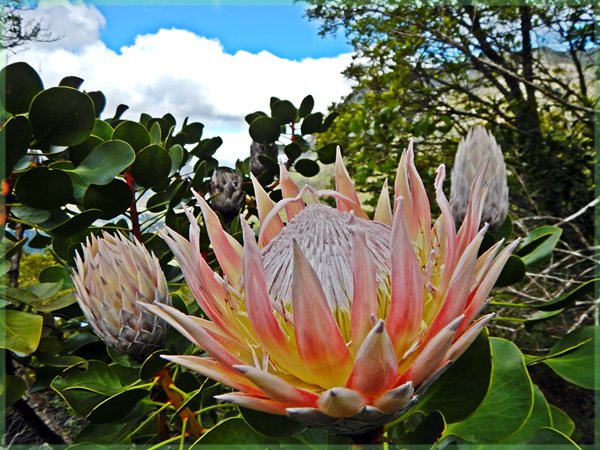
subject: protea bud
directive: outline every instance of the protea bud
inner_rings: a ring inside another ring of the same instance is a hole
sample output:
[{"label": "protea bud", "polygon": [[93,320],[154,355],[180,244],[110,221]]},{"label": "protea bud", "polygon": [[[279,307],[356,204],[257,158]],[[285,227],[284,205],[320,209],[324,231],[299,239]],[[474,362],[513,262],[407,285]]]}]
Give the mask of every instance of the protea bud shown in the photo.
[{"label": "protea bud", "polygon": [[166,337],[167,327],[164,321],[140,307],[139,303],[154,303],[171,304],[167,283],[157,258],[152,254],[136,239],[133,243],[122,235],[114,236],[104,232],[101,238],[91,235],[75,258],[76,268],[72,275],[76,291],[76,298],[86,318],[97,335],[108,345],[120,352],[136,358],[142,358],[161,347]]},{"label": "protea bud", "polygon": [[[484,180],[489,187],[482,213],[482,222],[487,222],[492,230],[500,226],[506,218],[508,211],[508,192],[506,168],[501,149],[493,135],[480,125],[475,125],[460,142],[457,151],[451,178],[451,202],[453,214],[457,223],[462,222],[466,215],[472,183],[477,173],[481,170],[485,170]],[[487,164],[487,168],[483,168]]]},{"label": "protea bud", "polygon": [[250,148],[250,170],[253,175],[257,177],[261,175],[264,172],[265,168],[259,158],[260,155],[264,155],[276,161],[278,157],[278,149],[276,143],[270,143],[262,144],[258,142],[253,141]]},{"label": "protea bud", "polygon": [[211,201],[212,207],[221,214],[226,224],[230,224],[233,219],[238,215],[245,199],[245,193],[242,188],[243,179],[241,174],[237,171],[226,167],[219,167],[214,172],[210,183]]}]

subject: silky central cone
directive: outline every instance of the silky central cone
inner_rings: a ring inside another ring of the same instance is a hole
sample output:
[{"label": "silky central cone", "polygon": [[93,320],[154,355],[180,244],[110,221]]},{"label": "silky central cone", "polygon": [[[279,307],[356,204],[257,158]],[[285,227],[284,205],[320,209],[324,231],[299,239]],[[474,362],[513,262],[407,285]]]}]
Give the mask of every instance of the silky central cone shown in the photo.
[{"label": "silky central cone", "polygon": [[[164,318],[206,353],[201,356],[169,356],[165,357],[237,390],[217,398],[249,408],[276,414],[286,414],[309,425],[322,426],[344,433],[359,433],[381,425],[402,414],[433,381],[472,343],[492,315],[476,318],[486,302],[491,289],[516,243],[502,249],[502,241],[478,256],[478,249],[486,229],[479,226],[485,193],[482,172],[474,179],[464,224],[457,230],[443,189],[444,167],[439,168],[435,186],[440,217],[432,221],[428,198],[413,161],[414,157],[411,145],[401,157],[392,202],[388,197],[388,185],[384,185],[373,220],[368,220],[339,154],[336,163],[336,190],[317,191],[309,187],[299,188],[281,165],[282,201],[274,204],[257,180],[253,179],[261,228],[258,237],[243,219],[243,248],[224,231],[204,200],[198,197],[215,255],[222,267],[219,273],[213,272],[199,252],[199,225],[191,216],[189,241],[171,230],[162,235],[176,256],[190,288],[207,319],[188,316],[169,306],[152,305],[145,308]],[[336,208],[319,202],[324,196],[336,199]]]},{"label": "silky central cone", "polygon": [[287,307],[291,306],[292,298],[293,254],[291,243],[295,240],[319,279],[331,310],[350,311],[353,296],[352,243],[353,235],[359,227],[366,235],[368,249],[376,263],[377,283],[383,296],[386,292],[390,269],[390,251],[389,247],[390,227],[384,224],[356,217],[352,212],[343,212],[322,204],[315,204],[306,207],[263,250],[263,263],[270,296],[273,301],[282,303]]}]

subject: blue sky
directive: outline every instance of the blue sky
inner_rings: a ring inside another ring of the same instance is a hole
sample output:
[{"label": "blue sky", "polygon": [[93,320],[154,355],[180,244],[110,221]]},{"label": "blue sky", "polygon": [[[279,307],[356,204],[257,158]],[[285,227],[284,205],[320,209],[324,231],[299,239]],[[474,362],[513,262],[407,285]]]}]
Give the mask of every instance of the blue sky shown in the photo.
[{"label": "blue sky", "polygon": [[328,57],[334,56],[353,50],[343,35],[322,37],[318,36],[318,23],[308,20],[304,15],[304,5],[299,3],[283,5],[246,4],[242,5],[220,4],[201,4],[169,6],[148,4],[135,6],[126,6],[100,3],[96,6],[106,19],[106,25],[101,31],[100,37],[109,48],[118,51],[121,46],[133,44],[136,36],[142,34],[154,33],[161,28],[181,28],[209,38],[218,38],[223,45],[226,52],[232,54],[239,50],[244,50],[254,53],[265,50],[278,56],[292,59]]},{"label": "blue sky", "polygon": [[351,92],[351,82],[341,74],[352,61],[352,50],[344,36],[320,38],[317,24],[305,18],[303,4],[290,1],[196,0],[175,0],[176,5],[126,0],[39,0],[36,7],[25,12],[25,19],[40,20],[59,40],[47,43],[31,43],[22,51],[8,56],[8,62],[26,61],[39,72],[46,87],[57,85],[64,76],[77,76],[84,79],[83,89],[89,91],[101,90],[105,95],[107,103],[103,117],[111,117],[119,103],[130,106],[123,118],[137,121],[142,112],[158,117],[170,112],[181,123],[184,118],[203,123],[205,137],[221,136],[225,142],[215,155],[223,165],[231,165],[248,155],[251,140],[244,117],[255,110],[268,111],[270,96],[289,100],[297,105],[309,94],[315,98],[315,111],[326,113],[329,106]]}]

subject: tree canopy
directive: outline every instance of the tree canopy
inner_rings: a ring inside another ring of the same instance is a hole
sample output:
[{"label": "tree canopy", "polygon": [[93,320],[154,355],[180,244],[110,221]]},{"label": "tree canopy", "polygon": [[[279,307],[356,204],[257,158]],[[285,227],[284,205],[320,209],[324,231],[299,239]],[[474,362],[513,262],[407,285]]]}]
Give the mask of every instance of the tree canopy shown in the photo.
[{"label": "tree canopy", "polygon": [[329,137],[343,143],[351,166],[363,188],[368,191],[384,177],[392,175],[400,152],[408,137],[413,136],[419,153],[417,163],[432,170],[440,162],[450,163],[459,139],[473,124],[480,123],[492,130],[503,150],[511,173],[511,199],[522,210],[559,216],[567,215],[589,202],[592,189],[594,94],[593,90],[594,38],[593,10],[589,3],[542,1],[500,6],[485,2],[414,2],[381,0],[365,3],[309,0],[308,17],[319,21],[323,35],[343,29],[355,48],[356,56],[345,74],[357,82],[351,94],[333,108],[341,113]]}]

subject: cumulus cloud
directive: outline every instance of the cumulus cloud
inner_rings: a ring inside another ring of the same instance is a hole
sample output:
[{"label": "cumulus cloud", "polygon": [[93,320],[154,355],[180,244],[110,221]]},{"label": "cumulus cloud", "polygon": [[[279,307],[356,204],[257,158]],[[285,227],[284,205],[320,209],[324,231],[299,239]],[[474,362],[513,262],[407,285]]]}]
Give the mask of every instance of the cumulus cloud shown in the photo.
[{"label": "cumulus cloud", "polygon": [[350,63],[351,55],[345,54],[332,58],[306,59],[299,61],[284,59],[265,51],[256,54],[243,51],[227,54],[218,40],[206,38],[182,29],[162,29],[155,33],[137,36],[133,45],[122,47],[118,53],[109,49],[99,39],[100,28],[105,24],[104,16],[92,5],[53,2],[49,5],[43,3],[34,12],[56,34],[64,37],[57,42],[32,44],[24,51],[10,57],[9,62],[26,61],[39,71],[46,86],[56,85],[63,76],[74,75],[83,78],[85,91],[101,90],[107,98],[107,106],[102,117],[111,117],[117,105],[123,103],[130,107],[124,117],[136,120],[142,111],[157,117],[170,112],[181,122],[183,118],[204,123],[206,136],[220,135],[224,140],[224,145],[216,155],[222,163],[231,165],[237,159],[248,156],[250,140],[244,118],[246,114],[258,110],[268,111],[270,96],[288,99],[298,105],[304,96],[311,94],[315,99],[315,109],[325,112],[328,105],[350,92],[350,84],[340,73]]}]

